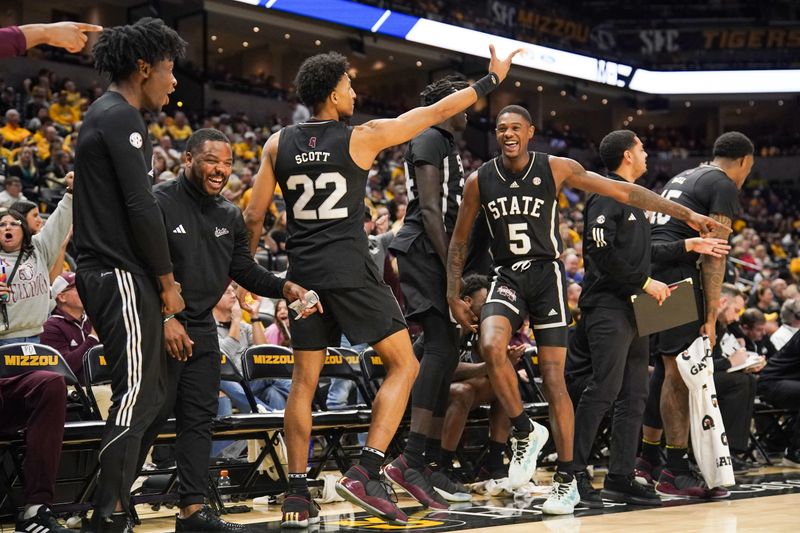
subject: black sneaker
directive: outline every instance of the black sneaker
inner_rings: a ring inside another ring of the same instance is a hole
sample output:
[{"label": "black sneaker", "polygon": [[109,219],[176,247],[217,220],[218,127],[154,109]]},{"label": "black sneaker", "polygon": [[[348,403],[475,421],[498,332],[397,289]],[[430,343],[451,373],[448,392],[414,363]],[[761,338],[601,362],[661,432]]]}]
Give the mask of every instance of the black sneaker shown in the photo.
[{"label": "black sneaker", "polygon": [[800,447],[796,448],[791,448],[791,447],[786,450],[784,457],[782,461],[782,465],[793,468],[800,468]]},{"label": "black sneaker", "polygon": [[503,465],[492,469],[488,464],[482,464],[479,469],[476,476],[475,481],[478,482],[490,480],[499,480],[508,477],[508,465]]},{"label": "black sneaker", "polygon": [[202,508],[186,518],[181,518],[176,515],[175,526],[176,532],[183,531],[216,531],[239,532],[246,532],[250,530],[245,525],[228,522],[223,520],[205,504]]},{"label": "black sneaker", "polygon": [[575,472],[575,478],[577,483],[578,491],[580,495],[580,504],[592,509],[598,509],[603,508],[603,504],[600,492],[592,486],[590,478],[586,470]]},{"label": "black sneaker", "polygon": [[127,513],[114,513],[108,517],[102,517],[99,513],[94,512],[91,519],[84,518],[82,522],[81,533],[133,533],[133,526],[130,517]]},{"label": "black sneaker", "polygon": [[307,495],[291,494],[287,494],[281,508],[282,515],[281,522],[281,528],[307,528],[309,525],[318,524],[320,520],[319,515],[319,508],[316,502]]},{"label": "black sneaker", "polygon": [[46,533],[73,533],[69,528],[62,527],[47,505],[41,505],[34,516],[28,519],[23,519],[21,514],[15,525],[15,532],[28,533],[35,531]]},{"label": "black sneaker", "polygon": [[633,474],[626,476],[606,476],[601,494],[603,498],[611,500],[615,502],[626,503],[634,505],[661,506],[661,499],[652,487],[642,484],[636,481]]},{"label": "black sneaker", "polygon": [[735,455],[731,454],[731,461],[734,473],[735,474],[745,474],[751,471],[753,467],[750,463],[740,458]]}]

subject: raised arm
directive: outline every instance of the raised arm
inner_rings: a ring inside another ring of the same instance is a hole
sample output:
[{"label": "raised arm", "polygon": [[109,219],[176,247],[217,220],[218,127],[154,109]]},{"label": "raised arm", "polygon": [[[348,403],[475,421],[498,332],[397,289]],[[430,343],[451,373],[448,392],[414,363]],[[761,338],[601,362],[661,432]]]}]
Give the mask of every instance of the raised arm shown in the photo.
[{"label": "raised arm", "polygon": [[466,180],[461,203],[453,234],[450,241],[447,262],[447,299],[454,317],[464,328],[474,331],[477,329],[477,318],[472,312],[466,302],[460,298],[463,271],[467,256],[469,236],[480,207],[480,198],[477,172],[473,172]]},{"label": "raised arm", "polygon": [[377,154],[383,149],[406,142],[426,129],[449,118],[457,113],[465,110],[500,84],[506,78],[513,57],[523,49],[514,50],[505,58],[501,60],[496,57],[494,46],[490,44],[490,55],[489,74],[468,88],[460,90],[429,106],[415,108],[393,119],[381,119],[370,121],[353,129],[350,150],[352,159],[362,168],[369,168]]},{"label": "raised arm", "polygon": [[578,162],[568,158],[550,156],[549,160],[558,188],[564,182],[571,187],[611,197],[622,203],[646,210],[667,214],[685,222],[704,236],[710,235],[714,227],[721,231],[724,227],[710,218],[699,214],[684,206],[666,199],[651,191],[638,185],[622,181],[611,180],[596,173],[585,170]]},{"label": "raised arm", "polygon": [[250,253],[255,254],[262,231],[265,216],[271,202],[277,181],[274,171],[274,164],[276,160],[280,132],[275,132],[267,141],[262,152],[261,164],[258,172],[254,177],[254,183],[250,201],[244,212],[244,218],[249,237]]}]

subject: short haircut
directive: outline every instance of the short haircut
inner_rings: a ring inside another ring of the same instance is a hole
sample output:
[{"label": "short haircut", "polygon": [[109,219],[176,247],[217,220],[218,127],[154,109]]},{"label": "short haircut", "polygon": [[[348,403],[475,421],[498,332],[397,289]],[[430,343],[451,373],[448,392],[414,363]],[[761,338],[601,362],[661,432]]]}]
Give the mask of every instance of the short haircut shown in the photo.
[{"label": "short haircut", "polygon": [[461,289],[460,296],[462,299],[468,296],[473,297],[475,293],[482,289],[489,289],[490,284],[489,277],[477,274],[468,274],[464,279]]},{"label": "short haircut", "polygon": [[616,171],[621,166],[624,156],[625,151],[629,150],[635,146],[636,133],[630,130],[625,129],[623,130],[616,130],[609,133],[603,138],[599,146],[599,154],[607,170],[611,172]]},{"label": "short haircut", "polygon": [[228,137],[220,131],[212,128],[203,128],[194,131],[187,141],[186,147],[186,151],[194,155],[207,141],[221,141],[230,144]]},{"label": "short haircut", "polygon": [[469,84],[459,75],[450,75],[436,81],[428,85],[420,94],[422,106],[429,106],[454,93],[469,86]]},{"label": "short haircut", "polygon": [[346,57],[336,52],[330,52],[322,54],[317,54],[306,59],[301,65],[296,77],[295,82],[300,99],[313,110],[319,105],[325,102],[329,95],[334,91],[342,76],[346,74],[349,68],[349,64]]},{"label": "short haircut", "polygon": [[766,321],[764,313],[760,310],[756,308],[748,308],[742,314],[739,321],[741,326],[746,326],[751,328],[757,325],[765,323]]},{"label": "short haircut", "polygon": [[17,184],[21,185],[21,183],[22,183],[20,178],[16,176],[7,176],[4,182],[6,186],[10,184]]},{"label": "short haircut", "polygon": [[713,149],[713,156],[716,157],[734,160],[750,155],[754,154],[754,146],[751,140],[745,135],[736,131],[731,131],[720,135],[715,141]]},{"label": "short haircut", "polygon": [[497,116],[496,121],[504,114],[508,113],[512,113],[517,114],[521,116],[530,124],[532,124],[532,119],[530,114],[527,109],[519,105],[514,104],[508,105],[501,109]]},{"label": "short haircut", "polygon": [[187,44],[176,31],[169,27],[160,19],[145,17],[131,25],[117,26],[104,29],[93,48],[94,66],[98,72],[109,75],[113,83],[130,77],[138,68],[137,61],[140,59],[152,65],[164,60],[175,60],[183,57]]},{"label": "short haircut", "polygon": [[729,298],[742,297],[744,300],[744,295],[742,291],[735,285],[730,283],[724,283],[721,287],[721,295]]},{"label": "short haircut", "polygon": [[780,311],[780,318],[782,323],[785,324],[789,323],[796,319],[800,321],[800,299],[787,299],[783,304]]}]

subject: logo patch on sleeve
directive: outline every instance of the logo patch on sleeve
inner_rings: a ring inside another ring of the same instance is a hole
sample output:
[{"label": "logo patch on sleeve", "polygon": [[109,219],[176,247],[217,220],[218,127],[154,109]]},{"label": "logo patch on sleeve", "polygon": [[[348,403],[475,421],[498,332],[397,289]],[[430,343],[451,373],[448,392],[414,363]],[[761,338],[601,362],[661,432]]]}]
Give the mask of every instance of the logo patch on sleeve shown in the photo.
[{"label": "logo patch on sleeve", "polygon": [[141,148],[143,144],[143,138],[139,132],[134,132],[130,134],[129,139],[130,144],[137,149]]}]

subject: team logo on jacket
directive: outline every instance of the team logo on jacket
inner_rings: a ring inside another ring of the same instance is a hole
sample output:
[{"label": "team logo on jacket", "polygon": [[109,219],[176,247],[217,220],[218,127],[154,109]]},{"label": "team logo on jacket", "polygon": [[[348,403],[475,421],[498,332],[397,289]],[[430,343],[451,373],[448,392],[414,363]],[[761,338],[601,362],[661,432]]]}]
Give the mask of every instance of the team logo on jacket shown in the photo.
[{"label": "team logo on jacket", "polygon": [[499,295],[504,297],[512,302],[515,302],[517,298],[514,290],[506,286],[501,286],[497,288],[497,292]]},{"label": "team logo on jacket", "polygon": [[137,149],[141,148],[143,144],[143,138],[139,132],[134,132],[130,134],[129,139],[130,144]]},{"label": "team logo on jacket", "polygon": [[603,224],[605,221],[606,220],[604,215],[600,215],[596,220],[597,223],[599,224]]},{"label": "team logo on jacket", "polygon": [[540,177],[539,178],[538,176],[533,178],[533,184],[536,186],[540,185],[542,181]]},{"label": "team logo on jacket", "polygon": [[314,136],[309,139],[308,146],[311,148],[316,148],[317,140],[318,139]]},{"label": "team logo on jacket", "polygon": [[709,430],[714,428],[715,424],[712,417],[708,415],[705,415],[702,420],[702,426],[704,430]]},{"label": "team logo on jacket", "polygon": [[215,237],[220,237],[229,234],[229,230],[226,228],[217,228],[219,227],[215,228]]}]

